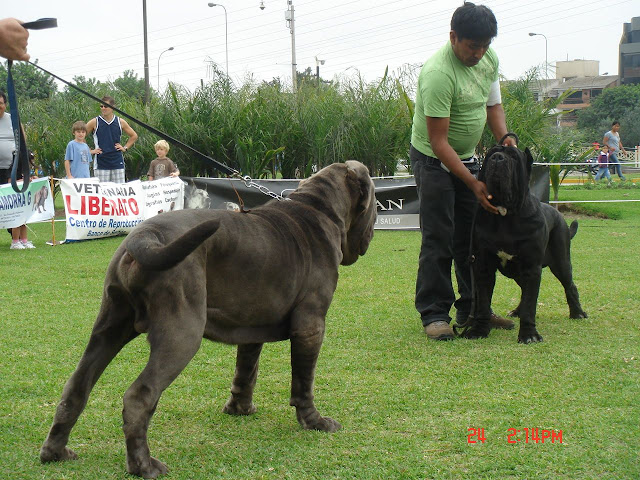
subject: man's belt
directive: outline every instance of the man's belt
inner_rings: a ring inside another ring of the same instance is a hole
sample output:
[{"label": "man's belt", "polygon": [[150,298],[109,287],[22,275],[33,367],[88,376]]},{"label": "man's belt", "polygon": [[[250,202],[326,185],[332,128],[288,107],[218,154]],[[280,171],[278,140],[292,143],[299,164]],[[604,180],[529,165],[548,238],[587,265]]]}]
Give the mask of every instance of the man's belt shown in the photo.
[{"label": "man's belt", "polygon": [[[423,157],[426,164],[430,165],[439,166],[447,172],[451,171],[437,158],[422,154]],[[470,157],[466,159],[461,159],[462,163],[468,168],[466,169],[471,169],[479,164],[476,157]]]}]

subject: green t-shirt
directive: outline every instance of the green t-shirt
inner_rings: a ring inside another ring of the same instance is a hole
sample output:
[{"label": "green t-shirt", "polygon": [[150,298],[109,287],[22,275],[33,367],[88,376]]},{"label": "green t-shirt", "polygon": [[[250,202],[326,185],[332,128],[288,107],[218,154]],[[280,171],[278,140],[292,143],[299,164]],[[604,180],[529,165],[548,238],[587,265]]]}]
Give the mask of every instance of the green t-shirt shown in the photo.
[{"label": "green t-shirt", "polygon": [[498,78],[498,59],[496,54],[490,47],[478,64],[472,67],[467,67],[455,56],[451,43],[449,42],[424,64],[419,75],[412,131],[411,143],[417,150],[426,155],[435,157],[429,139],[425,117],[450,118],[448,136],[449,143],[462,160],[472,156],[481,137],[486,121],[486,106],[491,86]]}]

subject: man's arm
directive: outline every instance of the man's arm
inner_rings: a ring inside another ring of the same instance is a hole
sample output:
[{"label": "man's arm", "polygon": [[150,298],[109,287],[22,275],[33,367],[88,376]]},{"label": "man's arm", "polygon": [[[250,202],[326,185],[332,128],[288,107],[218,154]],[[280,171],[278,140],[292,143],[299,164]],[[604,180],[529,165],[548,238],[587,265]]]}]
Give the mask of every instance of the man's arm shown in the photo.
[{"label": "man's arm", "polygon": [[92,134],[96,127],[96,118],[94,117],[87,122],[86,121],[86,125],[87,135],[88,135]]},{"label": "man's arm", "polygon": [[488,192],[485,184],[476,179],[461,161],[457,154],[451,146],[448,141],[449,118],[426,117],[427,129],[433,151],[437,158],[457,177],[462,180],[465,184],[475,195],[483,208],[491,213],[498,214],[497,208],[490,203],[491,196]]},{"label": "man's arm", "polygon": [[[487,123],[497,142],[498,141],[505,136],[508,132],[506,125],[506,118],[502,104],[496,104],[492,106],[487,106]],[[503,146],[517,146],[514,137],[507,137],[503,142]]]},{"label": "man's arm", "polygon": [[137,134],[124,119],[120,119],[121,124],[123,132],[129,137],[125,145],[121,146],[120,144],[116,144],[116,149],[122,151],[126,151],[134,145],[138,138]]}]

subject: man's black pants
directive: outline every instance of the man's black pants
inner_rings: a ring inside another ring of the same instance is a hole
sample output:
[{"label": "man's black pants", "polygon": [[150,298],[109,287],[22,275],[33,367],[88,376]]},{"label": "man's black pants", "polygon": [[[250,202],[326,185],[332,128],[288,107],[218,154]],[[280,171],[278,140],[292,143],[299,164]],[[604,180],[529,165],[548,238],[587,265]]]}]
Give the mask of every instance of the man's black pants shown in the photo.
[{"label": "man's black pants", "polygon": [[[477,203],[476,197],[459,178],[443,169],[436,158],[426,156],[411,146],[410,157],[418,193],[422,240],[416,286],[415,306],[420,314],[424,326],[436,321],[451,321],[449,314],[452,304],[457,308],[456,318],[460,324],[468,317],[471,309],[472,296],[469,257],[471,226]],[[451,272],[452,261],[454,262],[459,297],[456,301],[452,285]],[[479,170],[478,163],[467,164],[467,168],[476,176]]]}]

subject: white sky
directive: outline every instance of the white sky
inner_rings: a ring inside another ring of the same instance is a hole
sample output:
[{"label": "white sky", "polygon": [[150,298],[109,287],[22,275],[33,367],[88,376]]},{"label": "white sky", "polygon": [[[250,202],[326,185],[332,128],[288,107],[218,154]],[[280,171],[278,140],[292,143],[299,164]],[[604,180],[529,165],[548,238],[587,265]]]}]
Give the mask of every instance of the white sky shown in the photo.
[{"label": "white sky", "polygon": [[[368,82],[382,77],[386,66],[392,72],[407,64],[420,65],[447,41],[451,14],[463,1],[442,0],[293,0],[295,11],[295,36],[298,71],[310,66],[315,73],[315,56],[326,61],[319,69],[323,78],[352,73],[355,67]],[[527,32],[543,33],[548,38],[548,62],[577,59],[600,60],[600,73],[617,74],[619,45],[623,23],[640,14],[640,0],[484,0],[484,4],[492,9],[498,19],[498,35],[493,45],[500,58],[502,74],[511,79],[521,76],[527,69],[545,62],[545,40],[542,36],[530,37]],[[142,0],[116,0],[93,2],[62,0],[3,1],[2,15],[28,21],[43,17],[58,17],[58,28],[31,32],[28,51],[43,67],[68,80],[77,75],[112,81],[130,68],[144,79],[143,19]],[[209,8],[206,0],[147,0],[147,13],[150,83],[156,89],[159,80],[162,89],[169,79],[192,89],[208,77],[207,60],[212,60],[225,70],[225,10],[219,6]],[[242,82],[249,73],[259,80],[269,80],[279,76],[291,82],[291,35],[285,24],[286,0],[264,0],[265,10],[259,10],[260,0],[221,0],[227,11],[229,72],[234,81]],[[162,54],[158,79],[158,56],[172,45],[175,49]]]}]

